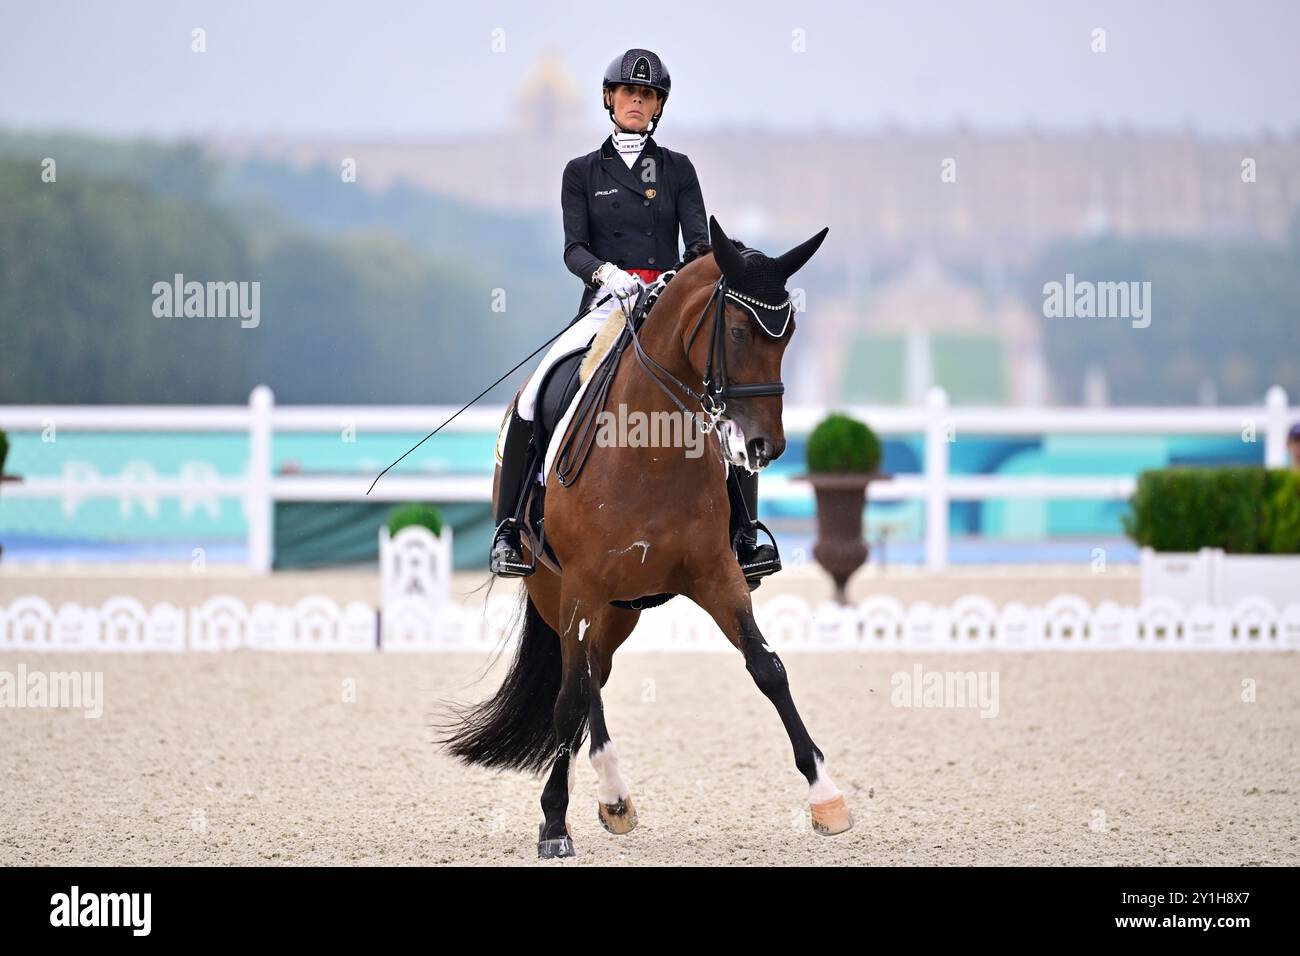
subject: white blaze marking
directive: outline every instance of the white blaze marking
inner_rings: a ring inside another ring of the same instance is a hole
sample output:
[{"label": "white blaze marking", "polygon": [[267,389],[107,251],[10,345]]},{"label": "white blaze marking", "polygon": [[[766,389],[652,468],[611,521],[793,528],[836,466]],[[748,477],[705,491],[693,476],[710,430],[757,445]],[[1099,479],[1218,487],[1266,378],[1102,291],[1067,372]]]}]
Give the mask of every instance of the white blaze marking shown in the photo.
[{"label": "white blaze marking", "polygon": [[578,637],[579,642],[582,642],[586,631],[589,626],[588,621],[584,619],[579,622]]},{"label": "white blaze marking", "polygon": [[598,776],[597,789],[598,800],[604,804],[613,804],[629,796],[629,792],[620,775],[616,750],[612,741],[606,742],[600,750],[592,752],[590,756],[591,762]]}]

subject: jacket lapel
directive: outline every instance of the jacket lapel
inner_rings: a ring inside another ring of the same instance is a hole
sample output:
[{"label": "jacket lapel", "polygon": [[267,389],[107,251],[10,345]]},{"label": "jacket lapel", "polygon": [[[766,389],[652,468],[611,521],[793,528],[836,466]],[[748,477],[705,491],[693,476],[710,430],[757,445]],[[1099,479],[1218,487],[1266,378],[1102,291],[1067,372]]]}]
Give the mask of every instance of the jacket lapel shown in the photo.
[{"label": "jacket lapel", "polygon": [[655,181],[643,182],[641,178],[643,168],[642,164],[646,158],[653,158],[655,177],[660,174],[662,165],[658,147],[652,137],[648,137],[642,152],[630,169],[614,147],[611,136],[606,138],[601,148],[601,167],[607,174],[621,185],[644,197],[646,189],[656,187]]}]

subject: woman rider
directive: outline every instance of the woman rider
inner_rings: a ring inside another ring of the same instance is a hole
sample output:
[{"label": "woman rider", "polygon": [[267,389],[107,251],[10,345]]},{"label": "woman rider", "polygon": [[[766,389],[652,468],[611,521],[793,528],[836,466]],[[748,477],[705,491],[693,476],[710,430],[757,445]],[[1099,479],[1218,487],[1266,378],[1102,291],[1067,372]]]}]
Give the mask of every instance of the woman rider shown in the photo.
[{"label": "woman rider", "polygon": [[[613,309],[634,300],[642,282],[649,284],[679,259],[678,230],[687,248],[709,241],[707,218],[696,172],[686,155],[659,146],[651,136],[661,117],[671,86],[670,75],[655,52],[633,48],[612,61],[605,72],[601,96],[615,128],[598,150],[569,161],[563,175],[562,200],[566,266],[585,283],[579,312],[606,295],[609,300],[582,315],[557,340],[521,392],[507,428],[495,519],[497,524],[490,559],[492,573],[504,576],[528,576],[535,566],[524,558],[517,515],[526,489],[537,392],[548,368],[561,356],[587,344]],[[757,474],[731,467],[728,482],[732,508],[741,514],[734,546],[752,590],[763,576],[781,568],[774,546],[758,544],[754,521],[757,517]]]}]

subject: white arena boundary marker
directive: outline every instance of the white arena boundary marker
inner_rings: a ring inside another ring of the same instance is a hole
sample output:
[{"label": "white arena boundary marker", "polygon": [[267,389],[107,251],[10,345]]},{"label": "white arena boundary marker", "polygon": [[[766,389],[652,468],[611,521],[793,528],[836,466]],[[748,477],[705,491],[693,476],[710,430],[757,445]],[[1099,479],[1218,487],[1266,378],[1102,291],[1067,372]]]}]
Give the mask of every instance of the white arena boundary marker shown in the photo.
[{"label": "white arena boundary marker", "polygon": [[[1198,604],[1187,607],[1165,597],[1149,600],[1134,608],[1107,601],[1094,607],[1078,596],[1063,594],[1038,607],[1012,602],[999,607],[986,597],[968,594],[946,607],[920,602],[907,606],[887,595],[874,595],[855,605],[812,604],[797,596],[783,595],[755,604],[755,613],[768,643],[780,652],[905,651],[909,652],[1236,651],[1300,651],[1300,602],[1280,608],[1264,598],[1246,598],[1227,608]],[[386,604],[382,613],[364,601],[340,605],[324,595],[309,596],[289,606],[260,601],[250,606],[237,597],[221,594],[185,611],[166,602],[147,607],[130,596],[115,597],[96,607],[65,603],[56,608],[38,596],[21,597],[0,608],[0,652],[159,652],[256,650],[276,652],[486,652],[495,649],[514,621],[518,607],[514,598],[495,597],[479,608],[409,597]],[[631,651],[733,652],[712,621],[696,605],[683,598],[644,613],[637,630],[624,648]]]}]

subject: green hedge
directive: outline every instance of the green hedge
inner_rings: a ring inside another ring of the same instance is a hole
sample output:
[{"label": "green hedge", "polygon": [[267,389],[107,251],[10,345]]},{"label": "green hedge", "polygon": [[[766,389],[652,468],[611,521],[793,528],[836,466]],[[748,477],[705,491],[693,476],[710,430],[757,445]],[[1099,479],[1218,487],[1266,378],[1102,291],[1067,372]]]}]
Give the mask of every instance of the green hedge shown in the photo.
[{"label": "green hedge", "polygon": [[443,526],[443,520],[437,508],[431,504],[421,503],[411,503],[396,507],[390,514],[388,525],[390,536],[394,536],[402,529],[408,526],[415,525],[426,527],[436,536],[440,536]]},{"label": "green hedge", "polygon": [[806,448],[806,461],[810,473],[871,473],[877,470],[881,462],[882,450],[879,439],[868,426],[844,414],[832,413],[815,427],[808,440]]},{"label": "green hedge", "polygon": [[1136,491],[1130,500],[1130,513],[1124,517],[1124,530],[1137,544],[1166,552],[1193,552],[1207,546],[1238,554],[1300,554],[1300,473],[1256,467],[1223,467],[1219,468],[1175,468],[1147,471],[1140,474]]},{"label": "green hedge", "polygon": [[6,433],[0,428],[0,474],[4,473],[4,466],[9,449],[9,442]]}]

